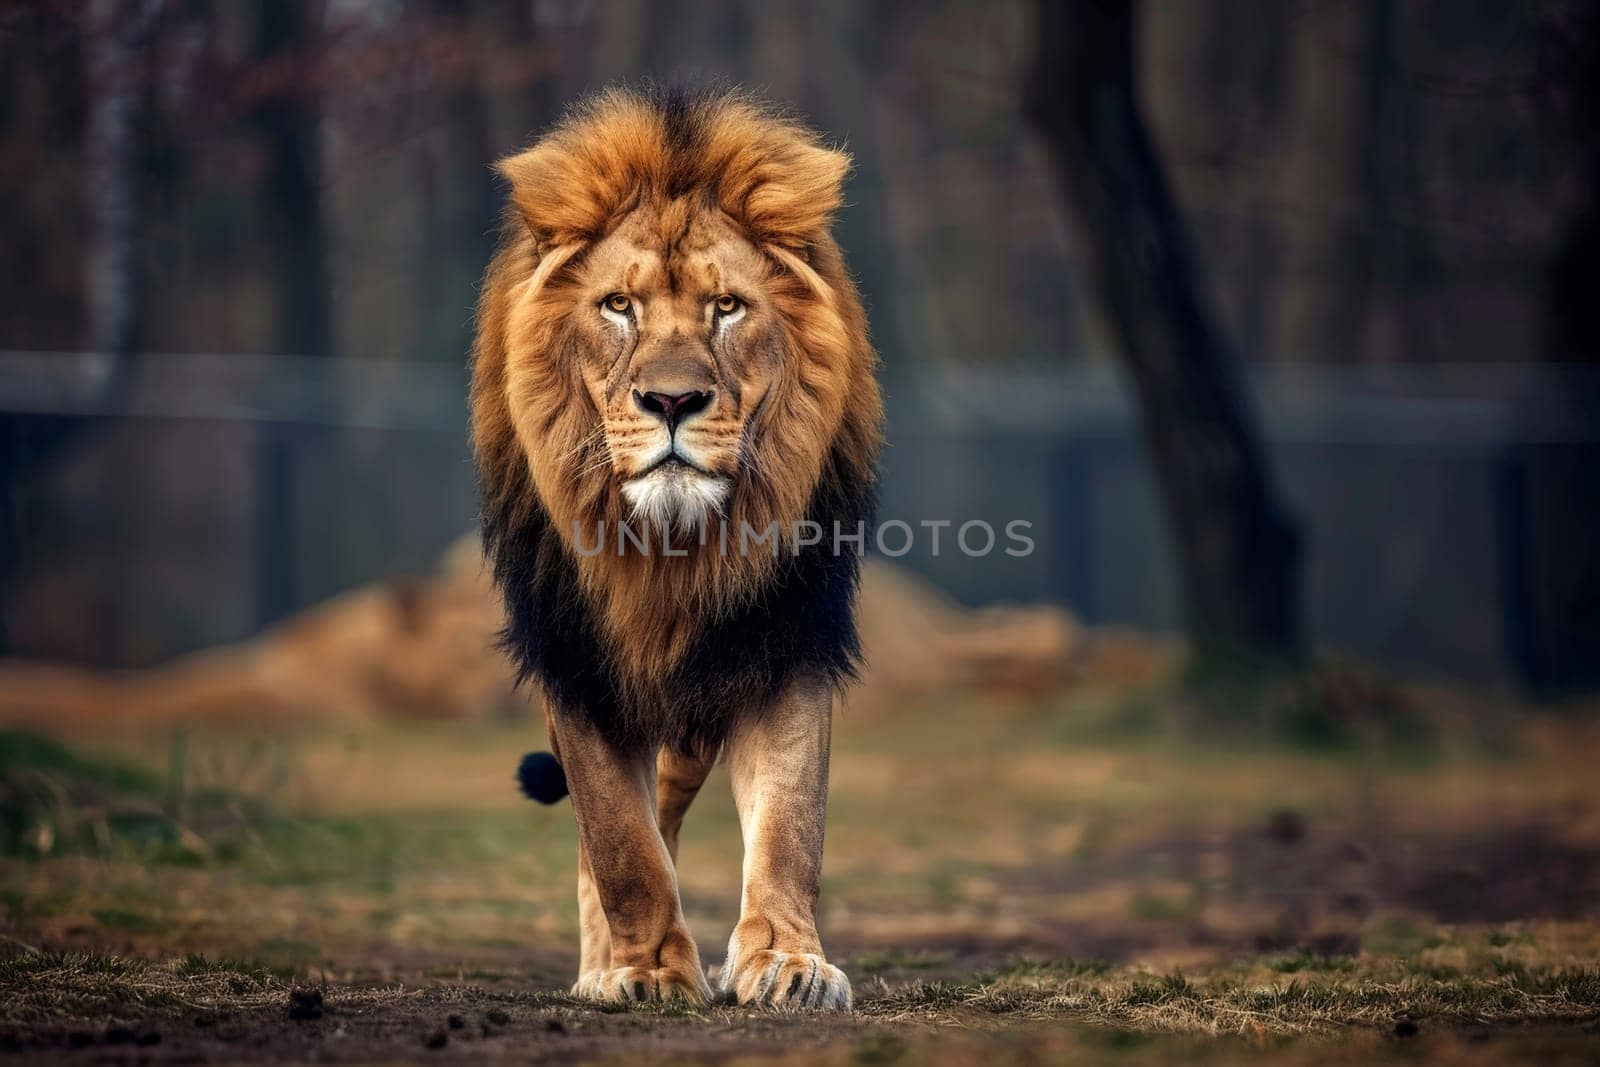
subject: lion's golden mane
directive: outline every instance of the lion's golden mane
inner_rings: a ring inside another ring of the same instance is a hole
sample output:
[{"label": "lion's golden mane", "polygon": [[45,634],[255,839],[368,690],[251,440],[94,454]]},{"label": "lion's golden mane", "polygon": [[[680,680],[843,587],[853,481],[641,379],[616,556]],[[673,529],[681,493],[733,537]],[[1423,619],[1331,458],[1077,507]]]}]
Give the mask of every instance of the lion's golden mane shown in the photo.
[{"label": "lion's golden mane", "polygon": [[[588,100],[528,149],[501,162],[513,208],[481,291],[471,397],[473,443],[480,479],[485,539],[508,607],[507,645],[526,676],[537,677],[555,703],[614,732],[691,747],[715,746],[731,717],[761,703],[797,669],[843,679],[857,655],[852,609],[858,562],[847,552],[790,551],[789,535],[801,519],[850,528],[868,517],[882,413],[866,319],[830,227],[850,160],[805,127],[741,94],[613,90]],[[568,280],[587,250],[640,209],[652,213],[667,248],[698,212],[722,212],[771,261],[775,276],[769,290],[786,350],[781,373],[745,432],[741,466],[724,516],[731,530],[778,527],[786,541],[777,551],[744,553],[691,544],[687,558],[635,552],[575,553],[573,531],[613,527],[628,516],[597,428],[601,417],[578,380],[571,320],[579,305]]]}]

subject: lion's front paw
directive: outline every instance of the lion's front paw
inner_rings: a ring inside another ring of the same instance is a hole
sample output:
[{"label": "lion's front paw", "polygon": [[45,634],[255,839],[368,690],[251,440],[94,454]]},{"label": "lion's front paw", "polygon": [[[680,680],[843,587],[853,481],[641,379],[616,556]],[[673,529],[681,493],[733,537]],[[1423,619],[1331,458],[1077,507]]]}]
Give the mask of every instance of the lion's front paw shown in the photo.
[{"label": "lion's front paw", "polygon": [[573,995],[596,1000],[630,1003],[668,1002],[677,999],[689,1005],[702,1005],[710,999],[710,990],[703,974],[698,971],[668,967],[656,968],[625,967],[587,971],[580,975],[572,990]]},{"label": "lion's front paw", "polygon": [[736,966],[724,967],[723,989],[732,994],[740,1005],[756,1005],[793,1010],[849,1010],[852,1006],[852,994],[850,982],[843,972],[819,954],[786,952],[767,949],[752,952]]}]

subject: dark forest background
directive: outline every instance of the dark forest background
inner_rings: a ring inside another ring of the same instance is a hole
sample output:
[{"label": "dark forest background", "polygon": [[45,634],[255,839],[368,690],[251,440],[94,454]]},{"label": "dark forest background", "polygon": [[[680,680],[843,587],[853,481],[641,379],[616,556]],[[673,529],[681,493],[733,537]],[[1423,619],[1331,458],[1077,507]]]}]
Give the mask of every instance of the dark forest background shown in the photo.
[{"label": "dark forest background", "polygon": [[[908,517],[1024,516],[1043,531],[1041,559],[1003,574],[963,558],[909,561],[964,600],[1051,599],[1094,621],[1196,629],[1195,529],[1173,519],[1184,476],[1162,463],[1161,428],[1183,453],[1193,410],[1156,414],[1139,364],[1163,305],[1131,314],[1096,282],[1161,258],[1165,237],[1124,212],[1098,227],[1082,168],[1108,167],[1091,132],[1076,155],[1050,134],[1049,101],[1097,100],[1105,85],[1052,82],[1059,57],[1112,27],[1019,1],[448,3],[430,0],[13,2],[0,6],[0,312],[1,652],[131,666],[251,632],[358,581],[421,568],[472,519],[462,392],[476,282],[493,244],[501,197],[489,163],[528,141],[580,93],[613,82],[731,80],[791,106],[856,157],[839,231],[869,305],[892,404],[884,506]],[[1585,3],[1426,0],[1186,0],[1125,6],[1128,87],[1187,253],[1183,273],[1224,376],[1244,369],[1231,409],[1264,444],[1262,477],[1296,532],[1290,646],[1331,643],[1401,665],[1565,691],[1600,677],[1596,397],[1599,164],[1592,139],[1600,20]]]}]

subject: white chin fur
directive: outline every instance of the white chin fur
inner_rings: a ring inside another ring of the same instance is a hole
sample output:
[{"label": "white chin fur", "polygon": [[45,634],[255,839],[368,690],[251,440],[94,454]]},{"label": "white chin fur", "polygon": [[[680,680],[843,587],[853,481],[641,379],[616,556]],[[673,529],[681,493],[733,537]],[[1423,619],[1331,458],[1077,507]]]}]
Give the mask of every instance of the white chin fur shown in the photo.
[{"label": "white chin fur", "polygon": [[719,513],[728,491],[728,481],[686,467],[674,465],[660,468],[623,484],[622,493],[630,507],[632,519],[647,522],[659,530],[691,531],[703,528],[713,513]]}]

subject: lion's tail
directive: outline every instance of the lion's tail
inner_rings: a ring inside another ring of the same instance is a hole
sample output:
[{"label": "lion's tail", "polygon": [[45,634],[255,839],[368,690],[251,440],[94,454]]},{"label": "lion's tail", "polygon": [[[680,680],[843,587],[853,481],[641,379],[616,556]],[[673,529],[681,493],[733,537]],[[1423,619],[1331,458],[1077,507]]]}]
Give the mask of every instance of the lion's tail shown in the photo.
[{"label": "lion's tail", "polygon": [[548,752],[534,752],[523,756],[517,771],[517,778],[522,791],[530,798],[543,804],[554,804],[569,794],[565,773],[555,756]]}]

